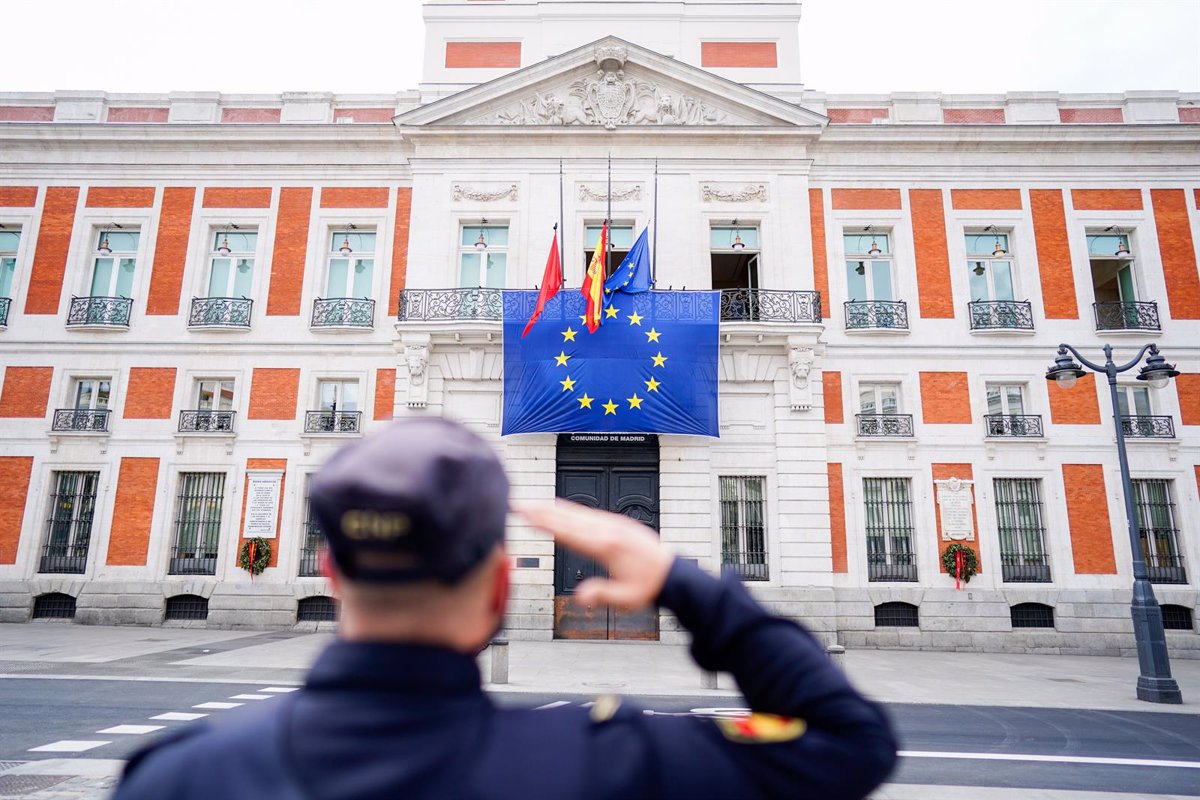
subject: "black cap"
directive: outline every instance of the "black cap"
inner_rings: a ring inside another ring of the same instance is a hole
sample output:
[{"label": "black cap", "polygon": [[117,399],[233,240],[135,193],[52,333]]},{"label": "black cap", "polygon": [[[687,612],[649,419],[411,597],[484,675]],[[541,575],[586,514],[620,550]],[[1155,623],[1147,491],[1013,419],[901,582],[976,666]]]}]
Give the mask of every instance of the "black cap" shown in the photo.
[{"label": "black cap", "polygon": [[499,460],[486,441],[460,424],[437,417],[396,421],[383,430],[338,450],[314,476],[310,488],[311,509],[328,541],[334,562],[345,576],[355,581],[399,583],[426,580],[454,583],[482,561],[504,539],[509,483]]}]

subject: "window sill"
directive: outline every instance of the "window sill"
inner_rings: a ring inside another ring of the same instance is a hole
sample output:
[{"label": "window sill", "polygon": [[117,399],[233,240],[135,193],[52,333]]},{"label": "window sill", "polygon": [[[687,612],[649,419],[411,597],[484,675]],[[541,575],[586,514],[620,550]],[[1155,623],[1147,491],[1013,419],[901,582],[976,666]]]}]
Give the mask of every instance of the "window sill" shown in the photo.
[{"label": "window sill", "polygon": [[310,331],[316,333],[342,333],[365,332],[372,332],[376,329],[374,325],[355,325],[348,324],[344,325],[324,325],[314,326],[310,325]]},{"label": "window sill", "polygon": [[844,331],[847,335],[909,335],[912,331],[907,327],[902,328],[896,327],[862,327],[860,328],[845,328]]},{"label": "window sill", "polygon": [[1033,328],[972,328],[968,330],[972,336],[978,335],[983,336],[1001,336],[1014,335],[1027,337],[1036,335],[1037,330]]},{"label": "window sill", "polygon": [[178,432],[174,434],[177,454],[182,454],[186,445],[189,441],[196,442],[223,443],[225,447],[225,453],[228,455],[232,454],[234,444],[236,440],[236,432],[232,431],[228,432],[200,432]]},{"label": "window sill", "polygon": [[130,330],[130,324],[92,323],[79,323],[77,324],[66,324],[66,330],[70,332],[113,332],[124,333]]},{"label": "window sill", "polygon": [[246,333],[252,330],[251,326],[247,325],[189,325],[187,329],[191,332],[207,333],[205,332],[224,333]]},{"label": "window sill", "polygon": [[1118,338],[1133,338],[1149,336],[1159,337],[1164,332],[1160,329],[1154,329],[1129,328],[1125,329],[1095,329],[1095,334],[1099,336],[1110,336]]},{"label": "window sill", "polygon": [[108,443],[111,432],[106,430],[102,431],[51,430],[49,434],[49,440],[51,453],[56,453],[63,441],[90,441],[99,445],[99,452],[103,454],[107,453]]},{"label": "window sill", "polygon": [[308,432],[300,434],[300,439],[303,447],[303,451],[306,456],[310,455],[314,440],[322,442],[339,442],[355,440],[363,437],[362,430],[354,432]]},{"label": "window sill", "polygon": [[867,437],[855,436],[853,440],[856,450],[857,456],[860,461],[865,459],[867,448],[869,444],[895,447],[901,445],[905,446],[908,460],[916,460],[917,441],[915,436],[873,436]]}]

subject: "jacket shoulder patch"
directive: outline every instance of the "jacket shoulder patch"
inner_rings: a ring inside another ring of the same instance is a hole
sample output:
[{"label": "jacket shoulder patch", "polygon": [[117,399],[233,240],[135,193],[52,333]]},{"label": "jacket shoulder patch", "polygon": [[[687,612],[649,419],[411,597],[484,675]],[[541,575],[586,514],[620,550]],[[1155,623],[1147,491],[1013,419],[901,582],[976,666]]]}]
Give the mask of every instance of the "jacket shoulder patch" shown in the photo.
[{"label": "jacket shoulder patch", "polygon": [[750,744],[768,744],[795,740],[802,736],[806,730],[806,723],[802,719],[762,713],[752,713],[745,717],[734,719],[716,719],[716,724],[726,738],[737,743]]}]

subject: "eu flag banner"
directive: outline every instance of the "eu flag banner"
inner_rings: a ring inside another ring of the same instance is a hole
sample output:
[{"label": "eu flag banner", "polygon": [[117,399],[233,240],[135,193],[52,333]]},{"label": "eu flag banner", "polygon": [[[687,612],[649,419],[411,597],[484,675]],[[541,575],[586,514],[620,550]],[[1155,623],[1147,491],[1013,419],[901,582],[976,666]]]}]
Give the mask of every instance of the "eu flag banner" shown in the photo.
[{"label": "eu flag banner", "polygon": [[560,293],[547,303],[538,322],[524,339],[521,334],[538,298],[535,291],[505,291],[504,296],[504,375],[503,434],[565,432],[686,434],[718,437],[719,292],[651,292],[620,296],[604,310],[605,322],[593,335],[587,332],[584,297],[576,292]]}]

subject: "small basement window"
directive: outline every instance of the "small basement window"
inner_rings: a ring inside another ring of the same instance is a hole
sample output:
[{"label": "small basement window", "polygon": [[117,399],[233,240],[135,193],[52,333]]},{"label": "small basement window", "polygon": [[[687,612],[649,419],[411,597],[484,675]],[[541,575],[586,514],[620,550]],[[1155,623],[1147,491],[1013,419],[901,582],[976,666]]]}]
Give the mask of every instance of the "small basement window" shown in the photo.
[{"label": "small basement window", "polygon": [[298,600],[297,609],[297,622],[310,622],[337,621],[337,604],[332,598],[325,596],[312,596]]},{"label": "small basement window", "polygon": [[1055,628],[1053,607],[1038,603],[1021,603],[1011,607],[1011,623],[1013,628]]},{"label": "small basement window", "polygon": [[207,620],[209,600],[199,596],[186,594],[171,597],[166,600],[164,620]]},{"label": "small basement window", "polygon": [[1162,604],[1161,608],[1164,630],[1179,630],[1194,631],[1194,619],[1192,609],[1186,606],[1171,604]]},{"label": "small basement window", "polygon": [[74,619],[76,612],[76,598],[65,593],[46,593],[35,598],[32,615],[32,619]]},{"label": "small basement window", "polygon": [[919,627],[919,614],[917,605],[898,601],[885,603],[875,606],[875,626],[880,627]]}]

